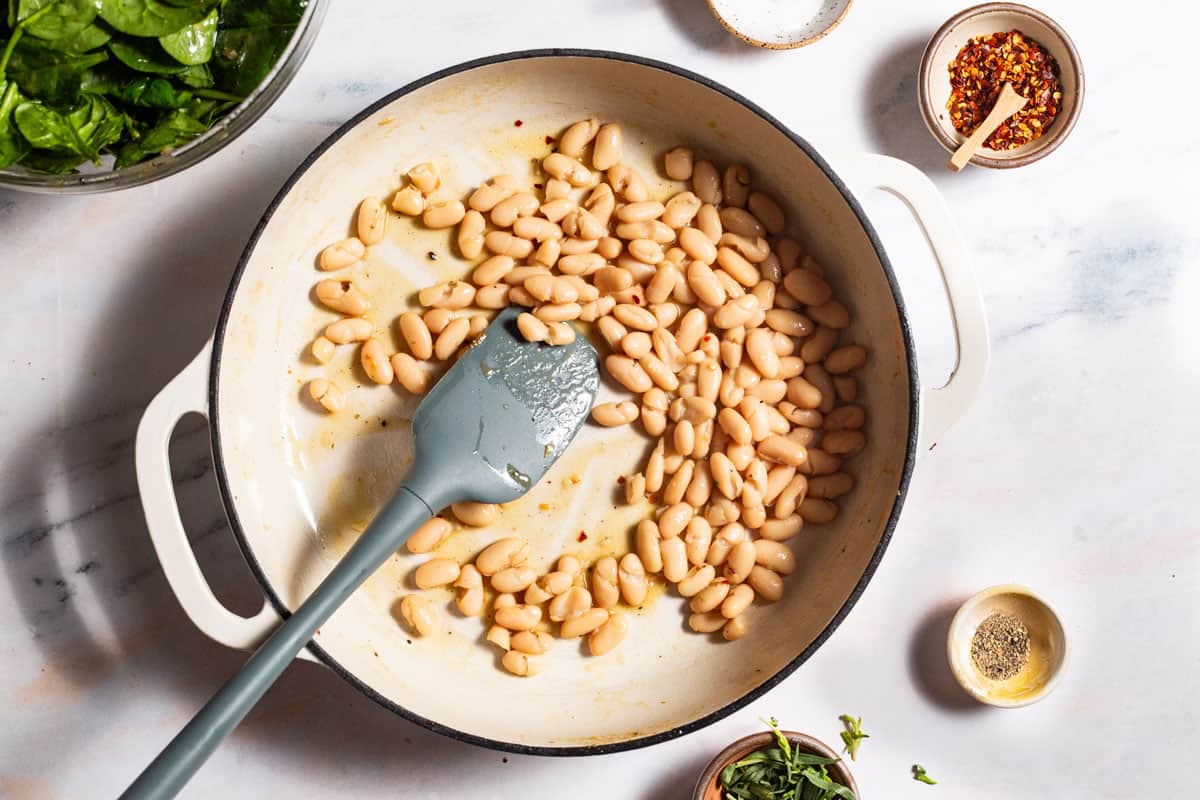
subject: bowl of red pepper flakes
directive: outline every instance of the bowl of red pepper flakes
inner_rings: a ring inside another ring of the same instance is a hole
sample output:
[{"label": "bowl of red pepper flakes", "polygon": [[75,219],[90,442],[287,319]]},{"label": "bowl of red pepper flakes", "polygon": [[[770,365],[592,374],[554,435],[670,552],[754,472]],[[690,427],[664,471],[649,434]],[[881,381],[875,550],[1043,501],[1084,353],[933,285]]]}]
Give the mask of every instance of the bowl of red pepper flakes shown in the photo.
[{"label": "bowl of red pepper flakes", "polygon": [[923,117],[932,135],[948,151],[953,152],[989,114],[1004,83],[1009,82],[1027,101],[1026,106],[1003,123],[969,161],[974,165],[995,168],[1012,168],[1032,163],[1051,153],[1066,139],[1078,118],[1084,94],[1084,74],[1078,52],[1063,28],[1041,11],[1016,3],[987,3],[964,10],[947,21],[932,37],[922,57],[917,91]]}]

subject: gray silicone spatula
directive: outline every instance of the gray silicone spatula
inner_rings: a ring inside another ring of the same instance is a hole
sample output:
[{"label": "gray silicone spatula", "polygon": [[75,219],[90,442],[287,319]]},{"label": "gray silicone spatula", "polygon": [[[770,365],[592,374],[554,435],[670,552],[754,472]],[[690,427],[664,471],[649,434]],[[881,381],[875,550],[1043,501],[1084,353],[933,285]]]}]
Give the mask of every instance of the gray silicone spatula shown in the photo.
[{"label": "gray silicone spatula", "polygon": [[508,308],[496,317],[480,342],[466,352],[422,401],[413,420],[415,458],[409,477],[341,561],[311,595],[252,655],[243,668],[211,699],[121,796],[130,799],[173,797],[262,696],[317,630],[406,539],[437,511],[453,503],[468,501],[499,503],[519,498],[545,473],[573,439],[590,411],[599,380],[595,349],[581,336],[568,346],[552,347],[526,342],[516,328],[517,310]]}]

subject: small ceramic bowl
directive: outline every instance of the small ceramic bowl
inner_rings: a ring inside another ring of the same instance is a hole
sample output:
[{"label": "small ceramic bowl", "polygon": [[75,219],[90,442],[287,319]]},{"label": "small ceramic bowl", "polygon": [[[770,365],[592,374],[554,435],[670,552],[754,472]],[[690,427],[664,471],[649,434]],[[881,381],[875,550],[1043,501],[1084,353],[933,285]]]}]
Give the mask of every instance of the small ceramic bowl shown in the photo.
[{"label": "small ceramic bowl", "polygon": [[1069,135],[1078,117],[1084,96],[1085,78],[1079,55],[1067,33],[1051,18],[1039,11],[1020,4],[998,2],[983,4],[964,10],[947,21],[933,36],[924,51],[919,70],[918,97],[923,117],[930,132],[947,151],[953,152],[967,138],[955,130],[946,107],[951,91],[948,66],[970,39],[981,35],[1018,30],[1044,47],[1059,65],[1063,95],[1057,116],[1043,135],[1019,148],[1003,151],[982,149],[971,158],[969,163],[990,168],[1014,168],[1034,162],[1053,152]]},{"label": "small ceramic bowl", "polygon": [[[773,733],[763,732],[744,737],[735,741],[719,753],[707,766],[701,774],[693,794],[693,800],[721,800],[722,796],[719,780],[720,771],[725,767],[757,750],[774,745]],[[790,742],[804,752],[832,759],[841,759],[840,755],[823,742],[809,735],[792,731],[782,731]],[[858,788],[844,761],[840,760],[827,768],[830,776],[850,789],[857,798],[861,798]]]},{"label": "small ceramic bowl", "polygon": [[[981,702],[998,707],[1012,708],[1029,705],[1048,695],[1059,682],[1067,661],[1068,647],[1065,631],[1058,616],[1046,601],[1027,588],[1015,585],[1000,585],[983,590],[966,601],[955,614],[948,633],[948,656],[951,669],[958,682],[968,693]],[[1017,617],[1028,629],[1030,640],[1029,658],[1025,666],[1013,677],[1002,681],[990,680],[976,668],[971,657],[971,643],[978,625],[994,612],[1004,612]]]},{"label": "small ceramic bowl", "polygon": [[748,44],[774,50],[794,49],[808,45],[823,38],[839,24],[849,11],[851,0],[708,0],[709,9],[723,27]]}]

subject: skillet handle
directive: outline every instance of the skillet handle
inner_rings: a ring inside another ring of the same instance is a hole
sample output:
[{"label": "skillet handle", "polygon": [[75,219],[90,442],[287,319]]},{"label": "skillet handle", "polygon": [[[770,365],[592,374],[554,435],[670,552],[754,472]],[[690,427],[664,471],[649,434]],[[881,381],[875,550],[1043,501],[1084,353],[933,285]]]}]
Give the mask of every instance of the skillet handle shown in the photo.
[{"label": "skillet handle", "polygon": [[[170,437],[180,418],[188,413],[208,414],[207,387],[212,347],[211,339],[196,357],[149,404],[138,426],[135,451],[137,481],[150,537],[169,584],[187,615],[200,630],[215,641],[237,649],[252,649],[262,642],[280,623],[280,617],[268,602],[251,618],[243,617],[228,610],[214,594],[203,574],[189,542],[180,516],[171,475],[168,448]],[[306,649],[299,656],[317,661]]]},{"label": "skillet handle", "polygon": [[955,364],[946,383],[940,387],[924,387],[921,392],[919,452],[931,450],[942,435],[969,409],[982,388],[990,357],[988,325],[983,299],[965,246],[944,199],[929,178],[917,168],[901,160],[877,154],[860,154],[837,160],[838,171],[854,186],[861,190],[876,188],[889,192],[904,202],[922,230],[938,265],[949,305],[957,347]]}]

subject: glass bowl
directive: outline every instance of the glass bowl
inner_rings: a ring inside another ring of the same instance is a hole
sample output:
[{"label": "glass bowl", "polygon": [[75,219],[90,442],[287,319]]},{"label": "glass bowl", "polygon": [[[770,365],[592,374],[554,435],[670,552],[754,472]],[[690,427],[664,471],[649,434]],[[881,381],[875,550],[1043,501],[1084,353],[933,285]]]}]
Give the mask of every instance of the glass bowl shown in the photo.
[{"label": "glass bowl", "polygon": [[116,170],[87,164],[77,174],[51,175],[29,171],[17,165],[0,171],[0,188],[48,194],[81,194],[107,192],[146,184],[179,172],[205,159],[230,143],[263,115],[291,82],[313,44],[325,14],[333,0],[310,0],[291,39],[279,59],[261,83],[237,106],[213,124],[211,128],[185,144],[146,161]]}]

